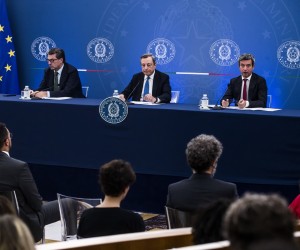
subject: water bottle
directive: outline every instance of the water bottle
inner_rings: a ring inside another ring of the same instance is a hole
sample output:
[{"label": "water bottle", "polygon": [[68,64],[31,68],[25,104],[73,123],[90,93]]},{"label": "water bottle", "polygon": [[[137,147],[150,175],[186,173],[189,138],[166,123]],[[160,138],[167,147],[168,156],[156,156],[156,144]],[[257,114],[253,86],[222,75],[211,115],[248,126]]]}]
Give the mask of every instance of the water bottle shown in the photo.
[{"label": "water bottle", "polygon": [[202,98],[201,99],[200,108],[203,109],[208,109],[209,101],[207,94],[203,94]]},{"label": "water bottle", "polygon": [[119,95],[118,90],[114,90],[113,94],[113,98],[114,97],[118,98]]},{"label": "water bottle", "polygon": [[30,99],[30,90],[29,86],[25,86],[24,91],[24,99]]}]

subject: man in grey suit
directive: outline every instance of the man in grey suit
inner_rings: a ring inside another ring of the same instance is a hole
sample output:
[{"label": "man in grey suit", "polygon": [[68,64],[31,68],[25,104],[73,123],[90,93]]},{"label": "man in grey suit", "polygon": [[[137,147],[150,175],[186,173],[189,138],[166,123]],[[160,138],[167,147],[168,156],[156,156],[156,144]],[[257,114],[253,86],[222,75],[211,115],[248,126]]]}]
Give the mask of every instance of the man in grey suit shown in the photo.
[{"label": "man in grey suit", "polygon": [[9,151],[12,145],[12,135],[4,123],[0,123],[0,189],[5,190],[15,190],[20,210],[20,216],[29,228],[36,242],[40,241],[43,235],[44,226],[54,222],[60,220],[58,202],[54,201],[48,202],[43,204],[42,198],[38,191],[37,187],[27,163],[10,157]]},{"label": "man in grey suit", "polygon": [[221,198],[234,199],[238,199],[237,189],[235,184],[212,178],[216,170],[218,160],[222,153],[223,147],[221,143],[214,136],[202,134],[192,139],[187,145],[186,152],[187,161],[192,170],[193,174],[187,179],[169,185],[168,189],[168,193],[166,206],[180,210],[192,212],[198,209],[198,207],[206,205],[211,202]]}]

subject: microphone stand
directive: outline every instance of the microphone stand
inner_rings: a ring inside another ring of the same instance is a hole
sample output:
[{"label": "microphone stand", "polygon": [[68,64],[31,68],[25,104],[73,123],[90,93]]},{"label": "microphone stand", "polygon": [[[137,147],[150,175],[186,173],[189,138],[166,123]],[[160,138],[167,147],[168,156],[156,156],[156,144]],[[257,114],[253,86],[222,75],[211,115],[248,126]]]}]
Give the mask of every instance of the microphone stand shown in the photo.
[{"label": "microphone stand", "polygon": [[218,99],[214,107],[210,108],[213,110],[221,110],[226,109],[220,105],[217,104],[220,103],[223,97],[227,91],[229,87],[230,84],[228,84],[226,89],[224,93],[221,97],[221,98]]}]

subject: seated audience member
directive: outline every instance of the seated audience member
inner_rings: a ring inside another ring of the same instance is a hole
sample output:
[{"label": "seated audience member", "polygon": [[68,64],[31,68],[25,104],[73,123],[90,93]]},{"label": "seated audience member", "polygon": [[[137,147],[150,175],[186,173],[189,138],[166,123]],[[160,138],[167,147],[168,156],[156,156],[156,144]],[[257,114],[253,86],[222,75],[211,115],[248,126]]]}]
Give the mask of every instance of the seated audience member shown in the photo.
[{"label": "seated audience member", "polygon": [[35,242],[37,242],[41,240],[43,236],[43,230],[45,225],[58,221],[60,218],[59,209],[57,200],[44,203],[41,196],[38,191],[37,187],[29,167],[27,163],[13,158],[10,156],[9,152],[12,146],[12,135],[4,123],[0,123],[0,186],[15,190],[19,206],[20,214],[21,218],[29,228],[34,238]]},{"label": "seated audience member", "polygon": [[300,195],[298,195],[291,203],[289,206],[289,208],[297,218],[298,219],[300,219]]},{"label": "seated audience member", "polygon": [[212,135],[201,134],[190,141],[187,145],[186,151],[185,151],[188,164],[192,170],[192,175],[187,179],[169,185],[166,206],[180,210],[193,212],[200,206],[202,206],[221,198],[235,199],[238,198],[237,189],[235,184],[223,181],[213,178],[216,171],[218,160],[222,153],[223,147],[220,141],[219,141]]},{"label": "seated audience member", "polygon": [[27,227],[20,218],[15,215],[11,215],[7,214],[6,215],[0,216],[0,249],[7,250],[34,250],[35,248],[34,242],[31,234],[28,228]]},{"label": "seated audience member", "polygon": [[122,160],[113,160],[100,167],[99,176],[99,181],[102,191],[105,195],[103,203],[94,208],[87,209],[83,213],[80,220],[77,234],[79,238],[83,238],[101,236],[136,232],[145,231],[145,225],[142,217],[138,214],[131,211],[120,208],[120,204],[127,194],[131,185],[135,182],[136,176],[129,162]]},{"label": "seated audience member", "polygon": [[17,213],[17,212],[12,203],[8,198],[2,195],[0,195],[0,215],[9,214],[16,215]]},{"label": "seated audience member", "polygon": [[222,228],[223,218],[228,208],[232,202],[232,200],[226,199],[220,199],[211,203],[204,207],[201,207],[197,212],[195,216],[195,220],[192,227],[193,241],[195,245],[207,243],[220,241],[224,240]]},{"label": "seated audience member", "polygon": [[272,194],[273,195],[253,194],[245,194],[245,196],[234,202],[228,209],[224,218],[224,235],[230,242],[232,250],[245,250],[253,244],[262,241],[271,241],[275,239],[280,241],[287,242],[294,244],[294,230],[296,221],[290,210],[288,208],[286,201],[278,195]]}]

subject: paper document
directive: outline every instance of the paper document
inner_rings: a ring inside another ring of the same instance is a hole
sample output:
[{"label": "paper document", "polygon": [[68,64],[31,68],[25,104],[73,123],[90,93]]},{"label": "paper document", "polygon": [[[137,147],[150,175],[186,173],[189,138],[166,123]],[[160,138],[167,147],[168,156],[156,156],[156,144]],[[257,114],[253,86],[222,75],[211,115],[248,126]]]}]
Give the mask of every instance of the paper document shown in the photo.
[{"label": "paper document", "polygon": [[160,103],[145,102],[135,101],[131,101],[131,103],[143,105],[160,105]]}]

